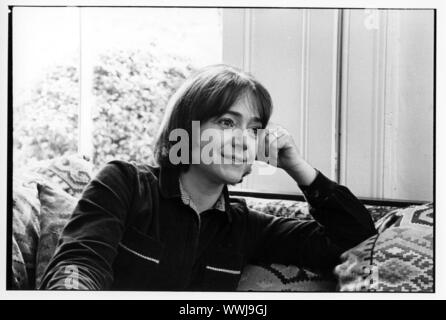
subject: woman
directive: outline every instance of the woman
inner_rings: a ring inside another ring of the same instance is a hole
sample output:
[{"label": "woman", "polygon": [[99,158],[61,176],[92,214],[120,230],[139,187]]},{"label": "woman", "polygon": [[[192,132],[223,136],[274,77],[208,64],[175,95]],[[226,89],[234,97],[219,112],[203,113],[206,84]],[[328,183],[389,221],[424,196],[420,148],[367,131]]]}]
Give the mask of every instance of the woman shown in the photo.
[{"label": "woman", "polygon": [[[292,264],[310,269],[320,273],[330,273],[338,262],[340,254],[376,233],[370,214],[347,188],[330,180],[307,163],[300,155],[290,134],[281,127],[262,135],[266,139],[259,139],[255,135],[267,126],[272,110],[271,98],[266,89],[250,75],[229,66],[218,65],[202,69],[181,86],[170,102],[154,149],[158,166],[135,164],[117,160],[107,163],[86,188],[61,236],[56,252],[46,271],[41,287],[45,289],[188,290],[235,290],[244,266],[249,263],[271,263]],[[268,158],[292,177],[303,192],[315,221],[304,221],[267,215],[248,209],[243,200],[229,198],[227,186],[241,181],[250,171],[253,158],[260,149],[269,149]],[[209,140],[212,148],[203,139],[204,131],[222,139]],[[202,161],[205,147],[213,161]]]}]

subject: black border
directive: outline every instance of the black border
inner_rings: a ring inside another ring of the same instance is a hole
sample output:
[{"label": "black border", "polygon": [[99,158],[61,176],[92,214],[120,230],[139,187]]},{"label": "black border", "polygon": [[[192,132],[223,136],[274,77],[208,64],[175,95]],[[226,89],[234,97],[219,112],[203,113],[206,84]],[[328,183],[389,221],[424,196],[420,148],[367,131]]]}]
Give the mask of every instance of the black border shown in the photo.
[{"label": "black border", "polygon": [[[13,162],[13,7],[41,7],[45,8],[76,7],[101,8],[107,7],[116,8],[208,8],[235,9],[330,9],[363,10],[367,8],[353,7],[262,7],[254,6],[250,7],[242,6],[195,6],[191,5],[185,6],[158,6],[154,5],[150,6],[95,5],[8,5],[8,47],[7,54],[8,58],[7,77],[8,81],[7,86],[7,156],[7,242],[6,291],[17,291],[12,288],[12,208],[13,201],[12,194]],[[433,33],[434,37],[433,50],[433,140],[433,203],[434,217],[436,214],[436,114],[437,54],[437,8],[368,8],[377,10],[433,10]],[[230,191],[231,195],[271,199],[294,200],[301,201],[306,199],[301,195],[269,193],[243,191]],[[410,205],[426,203],[426,201],[416,201],[392,199],[377,199],[360,197],[359,199],[365,204],[374,205],[383,205],[399,207],[404,207]],[[419,292],[429,294],[436,293],[436,221],[434,221],[433,240],[433,257],[434,261],[433,270],[433,292]],[[278,291],[255,291],[261,293],[280,292]],[[381,293],[412,293],[410,292],[378,292]],[[314,293],[311,291],[299,291],[298,293]],[[330,291],[317,292],[318,293],[338,293]],[[362,293],[360,292],[350,292],[353,293]]]},{"label": "black border", "polygon": [[11,290],[12,286],[12,250],[13,220],[12,208],[13,200],[12,191],[13,163],[13,60],[13,39],[12,35],[13,21],[13,6],[8,6],[8,71],[7,80],[8,78],[7,91],[7,97],[8,101],[7,112],[8,116],[7,131],[7,242],[7,270],[6,274],[7,280],[6,290]]},{"label": "black border", "polygon": [[436,110],[437,100],[437,9],[434,9],[433,22],[433,86],[433,209],[434,217],[433,240],[433,274],[434,278],[433,287],[433,292],[436,293],[436,253],[436,226],[437,228],[436,215],[437,211],[436,210],[436,127],[437,123],[436,120],[436,116],[437,108]]}]

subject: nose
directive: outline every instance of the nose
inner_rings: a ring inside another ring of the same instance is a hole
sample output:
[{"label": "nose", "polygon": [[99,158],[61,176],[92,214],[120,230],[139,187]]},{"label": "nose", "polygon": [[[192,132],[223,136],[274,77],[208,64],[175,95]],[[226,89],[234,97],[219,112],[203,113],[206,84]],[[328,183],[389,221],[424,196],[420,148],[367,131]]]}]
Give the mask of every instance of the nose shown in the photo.
[{"label": "nose", "polygon": [[256,150],[256,139],[249,134],[248,132],[244,131],[244,132],[236,134],[232,136],[232,142],[233,154],[242,154],[243,162],[251,163],[254,161]]},{"label": "nose", "polygon": [[248,136],[245,134],[238,132],[232,136],[232,146],[235,150],[240,149],[245,152],[248,148]]}]

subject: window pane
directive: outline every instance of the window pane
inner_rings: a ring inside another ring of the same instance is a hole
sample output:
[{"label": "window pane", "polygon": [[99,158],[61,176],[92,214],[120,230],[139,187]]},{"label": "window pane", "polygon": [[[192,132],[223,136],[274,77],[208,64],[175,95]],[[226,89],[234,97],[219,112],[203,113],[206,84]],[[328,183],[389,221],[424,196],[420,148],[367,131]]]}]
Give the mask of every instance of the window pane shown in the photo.
[{"label": "window pane", "polygon": [[87,77],[81,81],[91,81],[91,98],[83,100],[91,106],[92,118],[92,138],[93,160],[96,167],[100,167],[106,162],[115,158],[148,163],[152,158],[152,144],[161,122],[168,99],[185,78],[194,70],[203,66],[222,62],[222,38],[221,9],[164,8],[83,8],[82,13],[82,73]]},{"label": "window pane", "polygon": [[76,8],[22,8],[14,7],[13,12],[13,77],[14,81],[13,86],[13,146],[14,166],[29,165],[39,160],[52,158],[77,151],[79,88],[79,45],[78,12]]}]

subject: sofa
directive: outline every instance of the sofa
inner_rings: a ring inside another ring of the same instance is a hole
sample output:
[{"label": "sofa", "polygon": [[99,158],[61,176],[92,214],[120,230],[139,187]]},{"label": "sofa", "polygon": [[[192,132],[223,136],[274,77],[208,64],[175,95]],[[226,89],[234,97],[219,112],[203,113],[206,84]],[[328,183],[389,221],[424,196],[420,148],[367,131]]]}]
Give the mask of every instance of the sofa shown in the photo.
[{"label": "sofa", "polygon": [[[433,253],[434,207],[432,202],[400,208],[387,206],[367,206],[375,223],[378,233],[342,254],[340,264],[335,267],[332,274],[323,276],[297,266],[276,264],[262,265],[248,265],[243,271],[238,287],[238,291],[263,291],[329,292],[344,291],[382,292],[434,292],[434,266]],[[83,190],[94,174],[92,164],[78,155],[69,155],[42,162],[32,167],[13,173],[12,210],[9,215],[9,221],[12,225],[12,256],[10,270],[9,289],[18,290],[32,290],[38,287],[46,267],[55,250],[60,233],[68,220]],[[271,215],[291,217],[297,219],[312,219],[308,212],[307,202],[302,201],[278,200],[244,197],[248,207]]]}]

